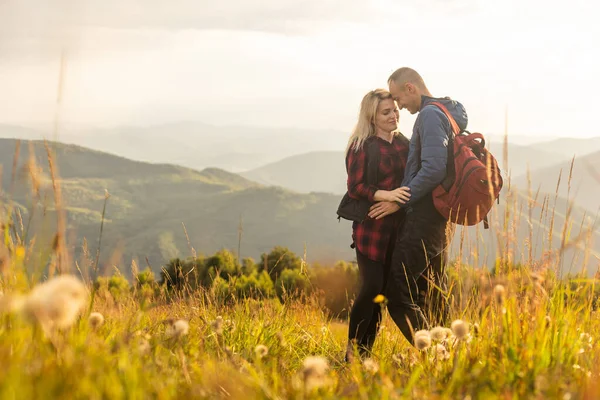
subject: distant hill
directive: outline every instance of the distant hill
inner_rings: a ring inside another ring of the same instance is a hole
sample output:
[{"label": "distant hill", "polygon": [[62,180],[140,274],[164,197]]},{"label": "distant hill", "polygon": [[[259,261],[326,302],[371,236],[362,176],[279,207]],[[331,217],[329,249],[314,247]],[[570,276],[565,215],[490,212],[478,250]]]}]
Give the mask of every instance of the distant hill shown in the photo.
[{"label": "distant hill", "polygon": [[[344,152],[311,152],[285,158],[250,171],[241,173],[244,177],[262,184],[282,187],[302,193],[317,192],[324,192],[340,194],[345,192],[347,175],[345,168],[345,157]],[[526,173],[528,167],[532,170],[550,166],[567,158],[560,154],[539,150],[535,147],[508,144],[508,163],[512,177]],[[498,160],[500,164],[504,169],[503,150],[503,144],[492,142],[489,147]]]},{"label": "distant hill", "polygon": [[[567,196],[581,206],[595,214],[600,208],[600,151],[576,158],[573,165],[572,178],[570,184],[570,193],[569,190],[569,178],[571,162],[565,161],[549,167],[536,170],[531,172],[531,185],[534,190],[540,189],[543,192],[551,193],[555,192],[560,177],[560,186],[557,193],[562,197],[567,198]],[[527,176],[520,176],[515,179],[514,183],[517,187],[526,188],[528,184]]]},{"label": "distant hill", "polygon": [[569,159],[564,154],[538,148],[536,145],[525,146],[508,143],[508,163],[505,165],[504,154],[504,144],[496,142],[490,142],[487,147],[497,159],[503,171],[507,169],[512,177],[518,176],[527,173],[528,169],[530,171],[550,166],[564,160]]},{"label": "distant hill", "polygon": [[243,176],[251,180],[267,185],[284,187],[291,190],[303,193],[315,192],[344,193],[346,189],[346,176],[344,152],[311,152],[290,157],[241,174]]},{"label": "distant hill", "polygon": [[43,139],[56,140],[62,143],[73,144],[125,157],[134,160],[157,163],[177,164],[196,169],[214,167],[228,170],[232,172],[246,171],[295,154],[306,152],[344,148],[349,134],[344,132],[327,130],[307,130],[288,128],[276,128],[245,126],[215,126],[194,122],[181,122],[168,124],[143,127],[117,127],[109,129],[81,130],[61,129],[57,138],[51,133],[14,126],[0,124],[0,137],[32,140]]},{"label": "distant hill", "polygon": [[[238,175],[214,168],[197,171],[172,165],[142,163],[76,146],[52,143],[60,176],[60,183],[69,225],[68,240],[81,267],[84,253],[95,255],[99,234],[106,188],[109,193],[102,239],[101,266],[105,272],[117,267],[128,270],[132,259],[142,268],[149,263],[156,273],[170,258],[191,256],[190,245],[198,253],[210,254],[222,248],[237,249],[240,220],[242,226],[241,257],[257,257],[277,245],[286,246],[298,254],[306,253],[308,261],[332,262],[341,259],[352,260],[355,252],[349,247],[351,240],[351,224],[347,221],[337,221],[335,211],[341,196],[321,193],[301,194],[281,188],[262,186]],[[35,236],[37,246],[51,243],[56,218],[45,150],[41,142],[22,142],[15,177],[15,184],[11,185],[16,141],[0,139],[0,163],[3,167],[2,192],[3,203],[13,202],[20,210],[23,223],[16,223],[16,231],[26,230],[32,217],[29,239]],[[567,203],[560,197],[554,206],[554,196],[540,196],[536,205],[520,198],[509,220],[515,224],[515,237],[511,246],[519,257],[527,252],[525,247],[529,239],[529,226],[533,228],[534,258],[539,256],[548,248],[543,246],[553,210],[557,210],[552,246],[558,247]],[[472,265],[492,267],[498,254],[499,239],[505,228],[492,224],[492,229],[484,232],[481,227],[465,229],[467,236],[463,242],[460,233],[455,236],[451,257],[461,256]],[[41,184],[41,194],[32,213],[32,195],[28,170],[22,167],[28,161],[30,144],[42,172],[35,172]],[[576,236],[585,212],[577,208],[571,213],[574,223],[568,232],[572,238]],[[503,195],[500,206],[494,209],[494,220],[504,221],[503,210],[513,201]],[[591,253],[594,257],[600,253],[600,239],[596,231],[596,241]],[[575,255],[571,249],[565,256],[565,268],[570,265]],[[533,204],[532,220],[528,221],[527,204]],[[591,224],[588,216],[582,226]],[[581,257],[575,261],[576,268],[581,262]],[[463,251],[458,250],[462,241]]]},{"label": "distant hill", "polygon": [[[334,214],[339,197],[330,195],[301,195],[277,188],[265,188],[238,175],[212,168],[199,172],[179,166],[138,162],[77,146],[52,143],[60,176],[60,184],[74,245],[81,246],[84,236],[89,244],[97,243],[106,188],[110,194],[104,227],[102,261],[108,263],[114,250],[121,254],[118,258],[125,261],[135,259],[142,265],[148,260],[155,269],[171,257],[189,255],[190,251],[182,224],[184,223],[192,246],[200,252],[210,253],[222,248],[237,248],[240,217],[243,225],[242,256],[256,257],[277,244],[287,246],[299,253],[303,253],[305,244],[310,248],[309,259],[335,260],[350,255],[348,233],[340,229]],[[12,200],[26,213],[30,214],[32,197],[30,180],[24,165],[29,159],[29,147],[33,146],[33,153],[43,172],[38,174],[43,182],[41,199],[37,206],[46,208],[46,220],[51,220],[50,226],[40,219],[32,225],[51,235],[55,220],[52,190],[46,152],[42,142],[21,142],[15,185],[11,192],[12,171],[16,141],[11,139],[0,139],[0,162],[4,170],[2,184],[4,202]],[[321,222],[330,221],[324,228]],[[36,216],[42,215],[38,209]]]},{"label": "distant hill", "polygon": [[562,154],[564,157],[569,158],[576,156],[577,158],[600,151],[600,137],[594,137],[590,138],[561,138],[536,144],[536,148],[545,151]]}]

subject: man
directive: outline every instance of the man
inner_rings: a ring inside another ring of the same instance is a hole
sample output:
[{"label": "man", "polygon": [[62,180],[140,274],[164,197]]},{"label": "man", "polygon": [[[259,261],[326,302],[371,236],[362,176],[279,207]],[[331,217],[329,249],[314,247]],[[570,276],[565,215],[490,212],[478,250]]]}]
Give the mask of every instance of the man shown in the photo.
[{"label": "man", "polygon": [[[433,98],[422,78],[415,70],[405,67],[395,71],[388,79],[389,88],[400,109],[406,109],[413,114],[419,113],[413,128],[403,186],[410,188],[411,198],[404,206],[406,213],[405,221],[398,234],[393,256],[387,291],[389,313],[409,342],[413,343],[413,332],[428,328],[428,323],[422,309],[424,303],[422,291],[428,287],[437,293],[438,304],[434,304],[433,315],[439,321],[444,319],[445,308],[440,301],[440,291],[445,290],[444,258],[447,244],[446,231],[447,221],[438,213],[433,204],[432,192],[446,177],[449,144],[453,136],[450,121],[439,108],[431,103],[435,101],[443,104],[449,111],[462,131],[467,128],[467,115],[463,105],[448,98]],[[432,273],[434,285],[427,285],[430,281]]]}]

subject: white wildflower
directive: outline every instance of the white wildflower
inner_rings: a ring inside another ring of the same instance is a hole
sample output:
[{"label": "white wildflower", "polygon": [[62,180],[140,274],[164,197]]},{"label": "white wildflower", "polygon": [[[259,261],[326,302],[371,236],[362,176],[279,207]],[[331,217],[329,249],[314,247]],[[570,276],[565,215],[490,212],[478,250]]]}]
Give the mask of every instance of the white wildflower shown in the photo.
[{"label": "white wildflower", "polygon": [[326,374],[329,369],[329,364],[327,360],[320,356],[310,356],[305,359],[303,363],[302,374],[305,386],[309,390],[325,386],[327,383],[327,378]]},{"label": "white wildflower", "polygon": [[66,329],[73,325],[79,315],[84,311],[87,301],[87,291],[83,283],[78,279],[71,275],[60,275],[36,286],[25,299],[22,309],[25,315],[30,318],[36,320],[46,329],[51,328]]},{"label": "white wildflower", "polygon": [[425,350],[431,346],[431,337],[429,331],[425,330],[420,330],[415,333],[414,337],[414,341],[415,347],[419,350]]},{"label": "white wildflower", "polygon": [[179,338],[187,335],[189,331],[189,325],[187,321],[179,319],[173,322],[168,325],[166,329],[165,333],[168,338]]},{"label": "white wildflower", "polygon": [[138,342],[137,346],[137,350],[140,355],[145,355],[151,352],[151,347],[149,341],[144,338],[141,338]]},{"label": "white wildflower", "polygon": [[217,316],[215,320],[211,323],[211,326],[213,330],[217,335],[221,335],[223,332],[223,328],[224,322],[222,317],[221,316]]},{"label": "white wildflower", "polygon": [[379,366],[377,362],[371,358],[368,358],[363,361],[363,367],[368,373],[372,374],[376,374],[379,370]]},{"label": "white wildflower", "polygon": [[444,328],[439,326],[437,326],[432,329],[431,328],[430,334],[431,338],[436,341],[441,341],[445,339],[448,335],[448,331]]},{"label": "white wildflower", "polygon": [[494,288],[494,293],[495,299],[497,303],[502,304],[504,303],[506,291],[504,286],[500,284],[497,284]]},{"label": "white wildflower", "polygon": [[458,339],[463,339],[468,333],[469,328],[468,323],[465,322],[461,320],[456,320],[452,322],[451,327],[454,334]]},{"label": "white wildflower", "polygon": [[267,346],[260,344],[255,347],[254,352],[257,357],[261,359],[268,355],[268,350]]},{"label": "white wildflower", "polygon": [[97,312],[92,312],[89,316],[88,321],[90,326],[94,329],[96,329],[103,325],[104,321],[104,317],[101,313]]},{"label": "white wildflower", "polygon": [[435,346],[436,352],[436,356],[438,360],[446,360],[450,358],[450,355],[448,351],[445,346],[441,345],[442,344],[438,344]]}]

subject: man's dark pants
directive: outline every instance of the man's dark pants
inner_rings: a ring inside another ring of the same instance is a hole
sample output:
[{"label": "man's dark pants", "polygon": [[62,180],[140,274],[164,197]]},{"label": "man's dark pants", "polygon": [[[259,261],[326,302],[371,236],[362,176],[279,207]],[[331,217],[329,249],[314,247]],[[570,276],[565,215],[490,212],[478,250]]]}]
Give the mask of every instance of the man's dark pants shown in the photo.
[{"label": "man's dark pants", "polygon": [[423,311],[423,307],[426,301],[430,305],[431,317],[436,323],[443,323],[445,318],[445,309],[442,295],[446,290],[445,262],[446,248],[446,221],[434,207],[432,197],[428,195],[413,205],[407,208],[404,222],[401,226],[396,239],[386,291],[388,302],[387,307],[391,317],[411,344],[413,343],[413,332],[429,328],[428,320]]}]

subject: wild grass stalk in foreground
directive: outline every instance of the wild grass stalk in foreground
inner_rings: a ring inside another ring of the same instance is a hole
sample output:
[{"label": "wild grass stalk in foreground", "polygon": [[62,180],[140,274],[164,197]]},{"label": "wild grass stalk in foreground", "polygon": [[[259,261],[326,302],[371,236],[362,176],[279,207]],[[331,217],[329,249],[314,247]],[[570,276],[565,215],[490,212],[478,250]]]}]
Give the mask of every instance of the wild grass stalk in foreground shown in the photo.
[{"label": "wild grass stalk in foreground", "polygon": [[[416,349],[409,345],[387,317],[373,353],[368,359],[348,365],[341,363],[347,328],[344,323],[328,317],[314,298],[284,302],[274,299],[224,300],[201,290],[188,296],[171,297],[163,290],[143,301],[130,295],[115,302],[110,293],[99,291],[96,295],[93,315],[81,315],[87,308],[69,308],[67,313],[80,312],[81,318],[65,320],[60,324],[49,323],[47,318],[63,318],[59,307],[69,290],[44,290],[47,302],[28,305],[39,289],[17,296],[10,288],[2,287],[4,312],[12,308],[14,312],[4,313],[0,325],[0,364],[0,397],[5,398],[133,398],[220,397],[243,398],[303,398],[313,396],[329,398],[460,398],[469,395],[473,398],[555,398],[569,394],[573,399],[600,395],[594,383],[599,377],[598,336],[600,332],[596,288],[593,281],[562,282],[551,277],[533,278],[523,269],[502,277],[493,277],[480,271],[471,271],[484,285],[473,287],[467,303],[478,305],[465,309],[452,306],[450,314],[454,323],[417,334]],[[52,312],[43,312],[48,303]],[[501,278],[503,285],[494,283]]]}]

